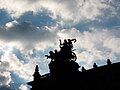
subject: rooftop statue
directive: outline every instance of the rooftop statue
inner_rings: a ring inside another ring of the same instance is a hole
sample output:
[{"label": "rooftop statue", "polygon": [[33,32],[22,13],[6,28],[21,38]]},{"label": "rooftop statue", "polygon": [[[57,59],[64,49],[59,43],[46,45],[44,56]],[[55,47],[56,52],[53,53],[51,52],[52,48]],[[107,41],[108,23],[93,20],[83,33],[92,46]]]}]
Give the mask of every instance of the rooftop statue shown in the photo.
[{"label": "rooftop statue", "polygon": [[59,44],[60,48],[60,51],[54,50],[54,52],[52,51],[49,52],[49,55],[44,55],[48,58],[47,59],[49,58],[53,61],[63,60],[70,61],[71,60],[76,61],[77,58],[75,53],[73,51],[76,49],[73,49],[73,41],[75,44],[76,40],[77,39],[67,39],[66,41],[66,38],[62,44],[61,39],[60,42],[60,46]]},{"label": "rooftop statue", "polygon": [[60,50],[59,51],[55,49],[54,51],[50,51],[49,54],[50,55],[44,55],[48,58],[46,59],[51,59],[50,63],[48,64],[50,72],[46,74],[42,75],[39,72],[39,68],[37,64],[33,76],[33,81],[26,83],[31,86],[32,86],[31,90],[67,90],[71,89],[76,90],[97,90],[119,90],[120,88],[120,82],[119,84],[120,78],[120,62],[116,63],[112,63],[110,59],[107,59],[107,64],[102,66],[96,65],[98,64],[94,62],[93,64],[93,68],[87,70],[83,65],[80,72],[79,69],[80,65],[76,62],[77,58],[76,54],[74,52],[75,48],[74,50],[73,43],[74,43],[78,40],[75,39],[64,39],[64,41],[58,40],[60,41],[59,48],[60,46]]},{"label": "rooftop statue", "polygon": [[69,72],[69,74],[73,74],[73,70],[75,72],[77,72],[79,67],[78,63],[75,62],[77,58],[76,54],[74,52],[75,49],[73,47],[73,43],[77,42],[76,41],[76,39],[64,39],[64,40],[63,44],[61,40],[59,40],[60,42],[60,46],[59,44],[60,50],[58,51],[55,49],[54,51],[50,51],[49,54],[50,55],[44,55],[48,58],[46,59],[51,59],[51,62],[49,64],[50,75],[53,75],[58,76],[62,74],[67,75]]}]

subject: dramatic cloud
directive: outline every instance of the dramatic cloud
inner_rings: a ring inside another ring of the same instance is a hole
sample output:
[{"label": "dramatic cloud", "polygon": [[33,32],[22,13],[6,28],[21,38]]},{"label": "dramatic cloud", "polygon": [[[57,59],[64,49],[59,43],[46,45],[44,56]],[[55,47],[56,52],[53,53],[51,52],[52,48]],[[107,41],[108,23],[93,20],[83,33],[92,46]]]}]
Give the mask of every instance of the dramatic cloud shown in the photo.
[{"label": "dramatic cloud", "polygon": [[64,30],[59,33],[59,34],[61,37],[62,38],[75,38],[77,39],[77,43],[75,45],[76,50],[77,48],[76,53],[78,57],[78,62],[80,63],[84,63],[84,65],[88,68],[90,68],[91,67],[93,62],[97,62],[97,60],[100,60],[102,62],[106,62],[107,58],[113,59],[112,60],[113,62],[117,60],[118,59],[116,55],[116,54],[120,54],[120,36],[116,36],[118,35],[114,32],[120,33],[118,30],[109,30],[105,29],[101,30],[93,28],[92,28],[88,31],[81,32],[73,28],[74,29],[68,30]]},{"label": "dramatic cloud", "polygon": [[[32,80],[32,73],[34,72],[34,68],[36,64],[37,63],[33,60],[34,61],[30,60],[31,61],[27,60],[28,63],[26,63],[19,59],[16,55],[17,54],[12,53],[12,50],[8,48],[9,49],[6,49],[4,54],[1,56],[0,65],[1,69],[0,67],[0,82],[1,80],[0,85],[0,89],[3,88],[3,90],[4,90],[5,87],[5,90],[10,90],[6,88],[12,86],[10,85],[15,83],[18,87],[21,83],[28,83],[25,81]],[[27,87],[23,86],[22,87],[21,85],[20,90],[27,90]],[[12,75],[14,74],[15,76]],[[18,88],[17,86],[16,88]],[[15,77],[16,76],[18,77]]]},{"label": "dramatic cloud", "polygon": [[9,86],[9,85],[12,80],[11,79],[10,72],[4,71],[1,73],[0,74],[0,87],[3,86]]},{"label": "dramatic cloud", "polygon": [[108,1],[100,0],[69,0],[63,0],[65,1],[57,0],[34,0],[36,1],[28,0],[16,0],[18,1],[10,0],[0,0],[1,5],[0,8],[3,9],[7,10],[9,14],[13,17],[17,17],[17,18],[24,14],[26,12],[33,11],[34,13],[41,12],[45,10],[47,10],[48,14],[55,19],[59,17],[63,20],[72,20],[74,22],[79,22],[81,20],[96,20],[98,16],[103,15],[104,15],[108,14],[107,11],[109,11],[109,16],[111,14],[113,15],[117,14],[117,11],[120,10],[118,2],[118,0],[106,0]]},{"label": "dramatic cloud", "polygon": [[[120,33],[119,28],[117,29],[113,29],[109,30],[107,29],[89,28],[88,30],[84,31],[77,30],[76,28],[63,29],[59,29],[57,26],[53,27],[47,27],[49,26],[42,27],[38,27],[34,26],[30,23],[26,22],[13,21],[8,23],[7,22],[6,26],[1,26],[0,31],[0,42],[1,42],[0,46],[1,50],[0,69],[1,73],[0,74],[0,80],[2,81],[0,84],[1,86],[5,86],[11,84],[9,83],[15,82],[11,76],[11,72],[18,76],[20,78],[27,81],[32,79],[32,75],[34,71],[34,68],[36,64],[40,65],[40,71],[42,74],[46,72],[48,72],[48,66],[49,60],[45,59],[44,54],[49,54],[47,53],[51,50],[58,49],[59,41],[60,38],[63,42],[63,40],[69,38],[76,38],[77,42],[74,44],[76,49],[75,53],[76,53],[78,58],[77,61],[80,65],[84,65],[87,68],[91,68],[93,62],[106,62],[106,59],[109,58],[114,62],[118,61],[119,56],[116,56],[120,54],[120,35],[117,33]],[[27,86],[25,85],[19,85],[19,89],[27,90]],[[40,51],[42,52],[44,53],[40,53]]]},{"label": "dramatic cloud", "polygon": [[[2,56],[1,61],[3,63],[3,68],[8,70],[8,71],[14,71],[14,73],[16,73],[17,75],[20,75],[20,77],[22,77],[23,78],[26,79],[26,80],[29,79],[30,74],[29,73],[30,71],[27,70],[28,67],[28,65],[31,70],[34,70],[32,68],[34,68],[34,66],[35,64],[34,63],[33,64],[29,62],[29,64],[25,64],[20,61],[15,55],[10,52],[6,51],[5,54]],[[5,63],[7,65],[7,67],[5,67]],[[27,67],[25,69],[23,67]],[[31,73],[32,73],[32,72]]]},{"label": "dramatic cloud", "polygon": [[[84,62],[87,64],[85,65],[90,65],[92,63],[96,60],[104,60],[108,58],[113,58],[111,59],[116,60],[116,54],[119,54],[120,52],[119,44],[120,40],[120,37],[118,33],[120,33],[119,30],[111,29],[112,30],[105,29],[89,28],[89,30],[85,31],[81,31],[74,28],[69,29],[65,29],[59,30],[59,28],[57,26],[53,27],[47,27],[47,26],[40,28],[42,27],[36,27],[31,24],[32,23],[24,22],[13,21],[8,23],[3,28],[2,26],[0,31],[1,47],[3,49],[8,48],[10,49],[14,48],[21,49],[22,53],[23,53],[26,55],[30,53],[30,51],[34,49],[39,50],[46,50],[50,48],[58,48],[57,46],[59,43],[59,39],[72,38],[76,38],[78,42],[77,43],[76,45],[78,57],[78,62]],[[17,57],[13,54],[12,54],[5,56],[7,54],[4,54],[4,57],[6,58],[6,57],[10,59],[11,58],[14,62],[14,63],[16,62],[15,67],[17,68],[22,65],[22,62],[18,62]],[[36,53],[32,51],[31,53]],[[10,44],[6,44],[6,42],[8,43]],[[8,60],[6,59],[4,59],[4,60]],[[19,71],[22,69],[18,68],[20,69]],[[42,58],[44,58],[43,56]],[[17,61],[14,61],[15,60]]]},{"label": "dramatic cloud", "polygon": [[[57,38],[57,32],[56,28],[52,27],[50,28],[46,26],[44,27],[36,27],[32,25],[32,24],[28,22],[24,22],[12,21],[13,22],[8,22],[5,26],[1,26],[0,29],[0,68],[1,66],[0,71],[1,71],[0,76],[0,82],[1,80],[0,86],[3,86],[1,87],[8,85],[13,82],[13,83],[20,79],[21,79],[19,83],[16,83],[20,85],[21,81],[24,82],[28,83],[25,81],[32,80],[32,75],[34,72],[34,68],[36,64],[39,64],[41,66],[40,69],[41,69],[40,71],[42,74],[46,72],[45,68],[42,67],[46,67],[49,61],[47,61],[42,57],[38,56],[37,53],[35,54],[36,51],[43,50],[47,49],[54,46],[56,42]],[[26,89],[27,90],[27,87],[22,85],[21,85],[19,89],[24,90]],[[18,78],[12,80],[17,74]],[[53,41],[55,42],[52,42]],[[15,75],[12,75],[13,74]]]},{"label": "dramatic cloud", "polygon": [[0,38],[0,90],[28,90],[27,82],[33,79],[32,74],[34,73],[35,65],[38,63],[41,75],[42,74],[49,72],[48,63],[51,61],[46,59],[44,55],[49,54],[49,51],[56,49],[59,50],[59,39],[63,40],[70,38],[75,38],[78,40],[74,44],[75,48],[75,52],[77,56],[77,61],[81,66],[85,66],[85,68],[91,68],[94,61],[99,65],[106,64],[106,59],[110,58],[112,62],[117,62],[120,58],[120,24],[120,0],[0,0]]},{"label": "dramatic cloud", "polygon": [[[21,22],[14,21],[7,23],[6,26],[0,28],[0,40],[2,41],[0,45],[2,47],[4,42],[5,45],[6,42],[9,43],[9,46],[13,47],[15,46],[19,48],[20,49],[22,49],[22,46],[24,46],[28,49],[34,48],[35,45],[36,45],[35,49],[37,47],[40,49],[46,49],[44,48],[49,47],[54,45],[54,42],[50,43],[52,41],[56,41],[57,37],[57,34],[55,33],[59,32],[53,28],[46,27],[48,26],[42,28],[38,27],[36,27],[32,26],[32,24],[28,22]],[[49,42],[49,46],[48,47],[48,42]],[[15,42],[17,43],[14,43]]]}]

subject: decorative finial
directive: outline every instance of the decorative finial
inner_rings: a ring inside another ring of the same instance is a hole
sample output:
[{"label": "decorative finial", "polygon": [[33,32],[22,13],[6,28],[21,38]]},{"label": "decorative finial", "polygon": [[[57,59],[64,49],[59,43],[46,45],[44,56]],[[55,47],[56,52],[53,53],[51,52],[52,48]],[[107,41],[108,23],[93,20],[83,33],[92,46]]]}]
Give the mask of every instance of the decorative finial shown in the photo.
[{"label": "decorative finial", "polygon": [[35,72],[38,72],[39,70],[38,65],[36,65]]}]

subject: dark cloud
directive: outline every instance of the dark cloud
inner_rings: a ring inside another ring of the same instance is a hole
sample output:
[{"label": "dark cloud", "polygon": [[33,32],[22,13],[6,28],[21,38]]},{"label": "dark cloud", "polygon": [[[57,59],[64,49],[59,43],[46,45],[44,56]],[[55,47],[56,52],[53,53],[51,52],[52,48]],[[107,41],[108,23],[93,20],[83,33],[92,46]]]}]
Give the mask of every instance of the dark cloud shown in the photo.
[{"label": "dark cloud", "polygon": [[35,45],[42,42],[47,44],[47,42],[54,41],[56,41],[57,36],[57,32],[59,31],[53,29],[53,30],[50,28],[46,26],[41,28],[42,27],[37,27],[33,26],[30,22],[23,22],[14,21],[7,23],[6,26],[0,28],[0,39],[1,41],[10,42],[19,42],[28,47],[34,47],[34,45]]}]

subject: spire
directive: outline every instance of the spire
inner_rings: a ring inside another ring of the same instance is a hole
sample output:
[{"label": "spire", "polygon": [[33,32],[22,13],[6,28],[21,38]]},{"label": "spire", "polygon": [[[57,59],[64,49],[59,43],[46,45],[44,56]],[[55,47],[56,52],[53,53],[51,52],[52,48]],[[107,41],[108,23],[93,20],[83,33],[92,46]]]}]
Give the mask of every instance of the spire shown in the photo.
[{"label": "spire", "polygon": [[35,72],[39,72],[38,64],[37,66],[36,64]]},{"label": "spire", "polygon": [[35,70],[35,71],[33,75],[34,77],[34,81],[39,80],[41,76],[39,72],[39,68],[37,64]]}]

